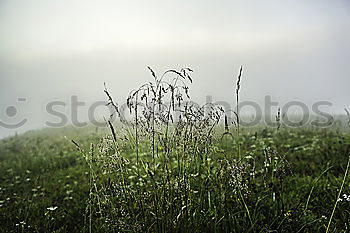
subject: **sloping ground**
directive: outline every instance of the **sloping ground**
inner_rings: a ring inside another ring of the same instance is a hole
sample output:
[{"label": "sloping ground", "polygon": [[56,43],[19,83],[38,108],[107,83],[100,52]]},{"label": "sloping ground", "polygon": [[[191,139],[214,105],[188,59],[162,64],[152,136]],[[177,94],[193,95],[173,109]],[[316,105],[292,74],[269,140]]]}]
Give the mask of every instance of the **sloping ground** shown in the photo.
[{"label": "sloping ground", "polygon": [[[345,171],[350,150],[350,134],[323,130],[299,129],[292,130],[282,129],[280,131],[263,129],[256,132],[245,132],[241,138],[241,153],[245,159],[258,158],[266,148],[270,148],[282,155],[288,162],[288,170],[283,182],[283,190],[279,193],[267,184],[266,189],[260,189],[260,180],[256,180],[256,187],[250,186],[249,196],[244,196],[251,215],[247,221],[252,226],[237,226],[231,222],[235,217],[211,210],[211,205],[219,199],[213,178],[193,184],[197,192],[202,193],[206,198],[198,199],[207,202],[209,193],[209,207],[198,202],[205,214],[199,218],[194,216],[197,210],[185,206],[192,215],[185,221],[192,221],[180,228],[174,221],[169,225],[165,224],[158,226],[148,217],[143,223],[149,231],[198,232],[214,232],[247,231],[256,232],[259,228],[263,233],[272,230],[290,232],[324,232],[330,218]],[[58,130],[45,130],[28,133],[0,141],[0,224],[2,232],[74,232],[89,231],[90,226],[93,232],[122,231],[117,225],[118,214],[113,212],[118,207],[107,206],[106,214],[98,213],[96,204],[91,204],[89,197],[91,188],[90,169],[84,158],[70,139],[74,139],[84,150],[89,151],[91,142],[96,146],[100,141],[103,134],[92,130],[79,130],[67,128]],[[350,202],[343,197],[338,204],[331,225],[332,232],[348,232],[350,222]],[[232,142],[218,140],[218,148],[233,154],[236,148],[230,146]],[[143,225],[135,229],[130,225],[136,222],[129,216],[123,223],[124,230],[143,231]],[[107,179],[101,171],[94,182],[102,185]],[[230,214],[229,203],[235,206],[242,201],[238,198],[235,203],[227,201],[224,213]],[[234,207],[242,210],[231,214],[244,218],[245,207],[243,206]],[[342,194],[350,194],[350,182],[347,178]],[[277,194],[281,196],[282,203],[277,207],[273,204]],[[134,156],[132,152],[124,154],[131,164],[134,162]],[[115,199],[111,190],[100,194]],[[221,161],[222,156],[214,157],[210,160]],[[183,215],[173,217],[180,222]],[[222,189],[231,184],[222,183]],[[93,148],[98,154],[98,147]],[[133,181],[125,181],[130,183],[131,188]],[[211,166],[216,166],[214,162]]]},{"label": "sloping ground", "polygon": [[47,129],[26,133],[20,136],[8,138],[0,141],[0,223],[3,232],[17,232],[23,230],[26,232],[49,232],[54,229],[58,229],[63,232],[77,232],[81,230],[83,225],[86,202],[89,190],[88,185],[87,166],[79,152],[74,145],[68,138],[73,138],[78,141],[87,146],[92,142],[96,142],[100,136],[95,130],[81,130],[70,128],[62,129]]}]

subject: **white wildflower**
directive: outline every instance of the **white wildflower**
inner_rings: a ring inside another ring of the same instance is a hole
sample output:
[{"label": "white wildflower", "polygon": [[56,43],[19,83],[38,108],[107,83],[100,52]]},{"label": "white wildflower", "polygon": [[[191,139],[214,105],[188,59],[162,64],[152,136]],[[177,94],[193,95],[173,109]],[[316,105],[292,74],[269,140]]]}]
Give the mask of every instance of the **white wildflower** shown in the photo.
[{"label": "white wildflower", "polygon": [[50,211],[54,211],[59,207],[56,206],[54,207],[49,207],[46,209]]}]

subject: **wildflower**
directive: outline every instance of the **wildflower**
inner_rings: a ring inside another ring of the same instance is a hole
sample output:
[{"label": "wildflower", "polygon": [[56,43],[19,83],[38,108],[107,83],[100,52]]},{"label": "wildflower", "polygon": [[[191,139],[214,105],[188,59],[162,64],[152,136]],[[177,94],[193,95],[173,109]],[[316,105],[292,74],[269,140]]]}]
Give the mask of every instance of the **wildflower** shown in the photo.
[{"label": "wildflower", "polygon": [[46,209],[50,211],[54,211],[59,207],[56,206],[54,207],[49,207]]},{"label": "wildflower", "polygon": [[26,225],[26,222],[25,221],[21,221],[21,222],[16,224],[16,226],[22,226]]},{"label": "wildflower", "polygon": [[348,201],[349,203],[350,201],[350,195],[344,194],[342,196],[344,200]]}]

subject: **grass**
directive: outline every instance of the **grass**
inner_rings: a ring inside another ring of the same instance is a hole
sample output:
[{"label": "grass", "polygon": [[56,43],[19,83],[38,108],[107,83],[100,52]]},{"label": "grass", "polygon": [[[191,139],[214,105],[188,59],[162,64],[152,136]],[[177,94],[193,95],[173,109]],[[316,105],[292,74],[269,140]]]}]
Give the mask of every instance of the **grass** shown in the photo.
[{"label": "grass", "polygon": [[[178,166],[177,158],[172,158],[172,170],[167,173],[158,166],[155,173],[148,165],[152,160],[147,161],[144,157],[151,156],[140,152],[143,166],[139,177],[136,167],[136,157],[132,147],[126,142],[122,146],[125,150],[117,157],[113,157],[107,146],[113,141],[112,137],[88,133],[71,136],[85,151],[90,151],[90,142],[96,142],[101,148],[93,148],[95,155],[91,155],[91,169],[74,145],[65,139],[63,135],[70,135],[69,130],[48,132],[40,131],[2,140],[0,144],[1,157],[0,166],[0,210],[0,222],[4,232],[54,232],[88,232],[91,226],[91,232],[126,231],[209,232],[267,232],[273,230],[291,232],[325,232],[337,198],[345,172],[348,152],[350,147],[350,135],[346,133],[305,129],[282,129],[278,132],[265,128],[256,133],[241,132],[242,154],[245,158],[242,162],[233,161],[237,147],[231,149],[232,154],[223,152],[227,147],[218,143],[212,155],[193,168],[193,164]],[[349,222],[349,202],[344,200],[337,204],[330,227],[330,232],[346,232]],[[342,194],[350,193],[349,181],[345,179]],[[273,151],[283,154],[289,165],[284,167],[282,160]],[[99,157],[100,150],[110,153],[111,157]],[[148,149],[150,145],[142,145],[140,149]],[[281,168],[288,169],[287,173],[281,172]],[[159,163],[165,160],[159,157]],[[269,147],[272,151],[264,151]],[[279,174],[284,178],[281,182]]]},{"label": "grass", "polygon": [[[311,127],[297,128],[287,128],[278,122],[280,112],[277,117],[277,128],[236,129],[239,124],[239,115],[236,111],[237,121],[230,125],[225,112],[219,107],[209,103],[201,107],[190,102],[188,83],[192,82],[190,69],[168,71],[159,76],[149,67],[154,80],[131,92],[128,98],[129,118],[124,118],[107,89],[104,89],[110,104],[120,118],[120,125],[113,124],[111,119],[107,120],[107,128],[102,130],[69,128],[31,132],[0,141],[0,218],[1,230],[5,232],[327,232],[349,232],[349,200],[350,187],[347,175],[350,144],[350,133],[344,131],[320,129]],[[225,120],[224,127],[220,123],[221,118]],[[236,90],[236,101],[240,100]]]}]

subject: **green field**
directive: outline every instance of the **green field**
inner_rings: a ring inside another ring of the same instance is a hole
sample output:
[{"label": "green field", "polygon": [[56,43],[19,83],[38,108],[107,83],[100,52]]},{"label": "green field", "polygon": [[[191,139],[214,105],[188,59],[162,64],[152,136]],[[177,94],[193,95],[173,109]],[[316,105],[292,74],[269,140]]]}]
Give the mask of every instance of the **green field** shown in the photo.
[{"label": "green field", "polygon": [[[284,114],[277,112],[275,126],[269,128],[261,126],[250,129],[241,127],[239,109],[235,109],[235,119],[230,118],[221,107],[208,103],[204,106],[199,106],[183,101],[190,98],[186,82],[193,82],[189,75],[190,69],[169,70],[159,77],[149,68],[154,80],[131,92],[126,102],[131,117],[125,118],[107,90],[108,104],[114,111],[114,116],[119,116],[119,123],[112,122],[113,117],[106,121],[106,128],[76,128],[46,129],[0,140],[0,229],[5,232],[213,232],[349,232],[350,216],[350,186],[348,177],[350,144],[349,124],[344,121],[335,121],[332,128],[326,129],[309,126],[289,128],[283,122]],[[239,103],[241,68],[236,89],[236,102]],[[169,74],[176,75],[169,82],[162,79]]]},{"label": "green field", "polygon": [[[237,159],[237,139],[229,137],[225,138],[217,137],[207,151],[190,151],[194,147],[188,146],[189,153],[182,153],[173,152],[173,158],[167,158],[160,152],[153,165],[151,156],[144,151],[150,150],[146,142],[140,143],[139,167],[136,167],[136,156],[133,145],[126,140],[111,144],[112,137],[104,132],[65,128],[57,130],[46,130],[30,132],[16,137],[6,138],[0,142],[0,220],[2,232],[202,232],[325,232],[335,204],[344,176],[350,148],[350,134],[338,131],[310,129],[260,129],[241,132],[240,140],[241,161]],[[330,226],[329,232],[348,232],[350,221],[350,203],[342,195],[350,193],[349,179],[347,179],[341,193],[341,200],[337,204]],[[84,151],[86,158],[70,140],[74,140]],[[112,151],[118,147],[120,152]]]}]

